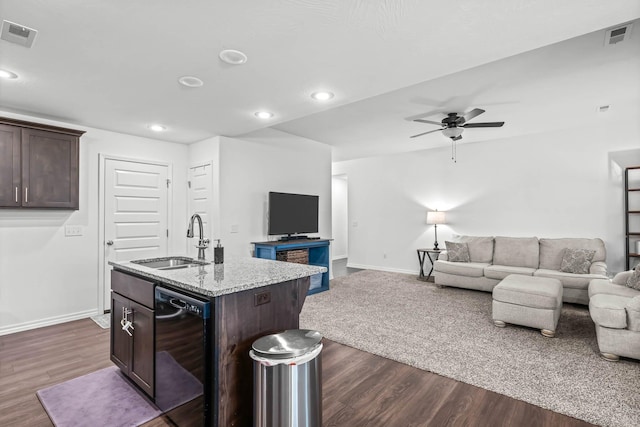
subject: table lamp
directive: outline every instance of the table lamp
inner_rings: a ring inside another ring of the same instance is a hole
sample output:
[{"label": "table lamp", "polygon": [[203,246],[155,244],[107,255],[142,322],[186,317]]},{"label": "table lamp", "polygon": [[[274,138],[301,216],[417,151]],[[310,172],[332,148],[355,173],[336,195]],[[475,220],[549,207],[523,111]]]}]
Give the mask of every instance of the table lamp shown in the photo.
[{"label": "table lamp", "polygon": [[445,224],[445,212],[434,210],[436,211],[427,211],[427,217],[426,222],[430,225],[434,225],[435,238],[434,245],[434,250],[438,250],[437,233],[437,224]]}]

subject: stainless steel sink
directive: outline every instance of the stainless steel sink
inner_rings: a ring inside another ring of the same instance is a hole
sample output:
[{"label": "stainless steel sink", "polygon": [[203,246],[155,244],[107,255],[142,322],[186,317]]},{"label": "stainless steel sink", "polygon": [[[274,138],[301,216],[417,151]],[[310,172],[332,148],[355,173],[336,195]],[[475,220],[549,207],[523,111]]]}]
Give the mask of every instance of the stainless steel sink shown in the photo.
[{"label": "stainless steel sink", "polygon": [[167,257],[163,258],[159,258],[138,260],[130,261],[133,263],[150,268],[161,270],[171,270],[189,268],[208,264],[207,262],[185,257]]}]

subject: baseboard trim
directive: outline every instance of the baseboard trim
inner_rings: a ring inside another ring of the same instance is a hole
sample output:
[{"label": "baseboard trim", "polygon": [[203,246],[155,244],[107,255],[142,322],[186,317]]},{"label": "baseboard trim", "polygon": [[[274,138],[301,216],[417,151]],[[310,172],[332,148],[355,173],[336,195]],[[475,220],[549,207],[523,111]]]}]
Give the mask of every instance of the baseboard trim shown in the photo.
[{"label": "baseboard trim", "polygon": [[332,261],[335,261],[347,258],[349,256],[345,255],[337,255],[332,257]]},{"label": "baseboard trim", "polygon": [[94,309],[60,316],[56,316],[48,318],[1,327],[0,328],[0,336],[39,328],[82,319],[91,317],[100,313],[97,309]]},{"label": "baseboard trim", "polygon": [[418,275],[418,272],[413,270],[408,270],[395,268],[378,266],[358,264],[354,263],[347,263],[347,268],[353,268],[371,270],[390,272]]}]

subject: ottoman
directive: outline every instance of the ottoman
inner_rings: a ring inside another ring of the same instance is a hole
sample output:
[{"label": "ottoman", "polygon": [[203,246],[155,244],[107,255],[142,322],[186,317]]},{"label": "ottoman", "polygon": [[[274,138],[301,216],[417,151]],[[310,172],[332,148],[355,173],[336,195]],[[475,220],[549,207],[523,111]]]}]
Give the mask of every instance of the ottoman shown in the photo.
[{"label": "ottoman", "polygon": [[506,277],[493,288],[492,317],[496,326],[503,327],[508,323],[540,329],[543,336],[548,337],[554,337],[558,320],[561,312],[563,291],[561,282],[556,279],[512,274]]}]

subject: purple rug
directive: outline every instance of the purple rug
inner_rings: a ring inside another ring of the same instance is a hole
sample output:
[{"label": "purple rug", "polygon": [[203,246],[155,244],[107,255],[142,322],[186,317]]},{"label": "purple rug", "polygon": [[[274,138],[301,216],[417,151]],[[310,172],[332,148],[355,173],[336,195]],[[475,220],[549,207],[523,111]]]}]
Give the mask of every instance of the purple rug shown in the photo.
[{"label": "purple rug", "polygon": [[116,366],[103,369],[38,391],[37,396],[56,427],[93,426],[125,427],[141,425],[160,415],[186,403],[203,394],[203,385],[190,373],[183,368],[166,351],[156,353],[158,372],[155,389],[164,391],[158,394],[156,407],[147,396],[127,381]]},{"label": "purple rug", "polygon": [[156,377],[156,403],[159,408],[167,412],[196,398],[203,394],[203,384],[194,376],[189,372],[180,366],[169,353],[165,351],[156,353],[157,372],[159,373]]},{"label": "purple rug", "polygon": [[99,426],[122,427],[137,426],[161,415],[161,411],[156,408],[147,398],[124,378],[116,366],[97,371],[38,391],[37,395],[53,423],[56,427],[89,426]]}]

